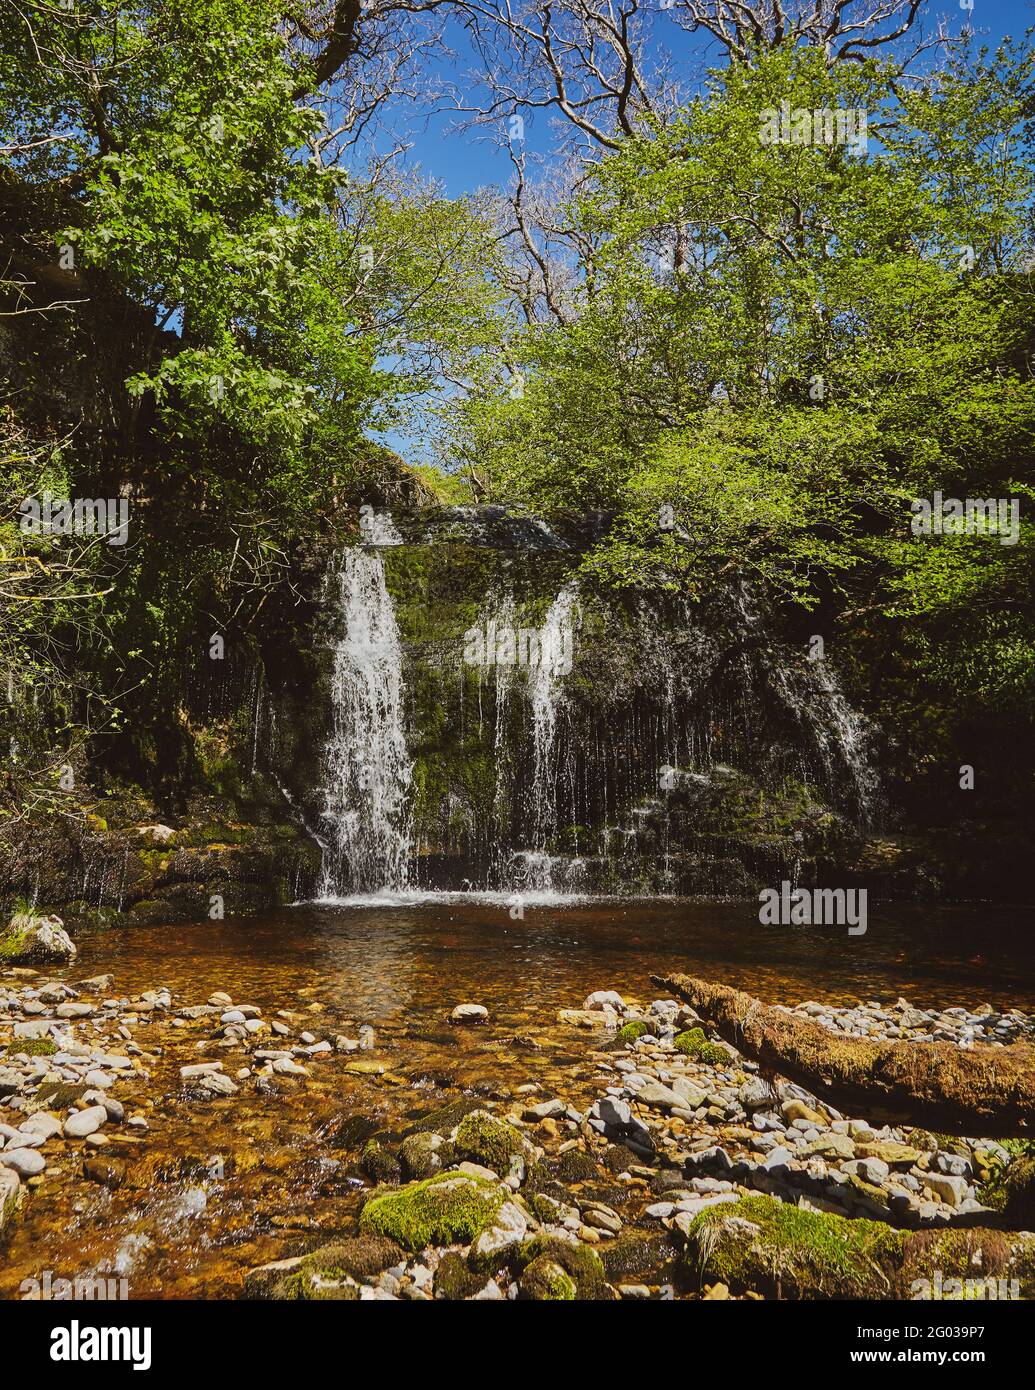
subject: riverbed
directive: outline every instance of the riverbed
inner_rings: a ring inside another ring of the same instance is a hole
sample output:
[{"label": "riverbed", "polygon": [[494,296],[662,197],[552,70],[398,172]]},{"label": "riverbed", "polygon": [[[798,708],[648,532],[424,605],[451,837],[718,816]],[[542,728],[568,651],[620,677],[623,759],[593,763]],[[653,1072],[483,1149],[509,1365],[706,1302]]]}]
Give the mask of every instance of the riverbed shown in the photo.
[{"label": "riverbed", "polygon": [[[872,912],[864,937],[837,928],[762,928],[755,904],[678,901],[543,903],[515,917],[507,902],[458,897],[287,908],[251,919],[83,933],[74,965],[39,971],[39,979],[69,982],[110,973],[114,998],[167,987],[174,1000],[167,1016],[151,1016],[130,1031],[148,1056],[148,1080],[129,1079],[114,1092],[148,1116],[146,1133],[113,1128],[105,1154],[124,1162],[128,1177],[114,1188],[81,1180],[82,1153],[68,1144],[28,1194],[7,1243],[0,1295],[18,1298],[25,1279],[100,1272],[124,1279],[130,1297],[226,1297],[238,1294],[248,1268],[313,1248],[350,1229],[367,1188],[350,1152],[332,1139],[344,1116],[398,1128],[412,1114],[469,1094],[504,1101],[524,1085],[590,1104],[596,1082],[587,1054],[599,1039],[556,1018],[595,990],[616,989],[631,1001],[655,998],[649,975],[683,971],[741,987],[769,1002],[893,1000],[902,995],[917,1005],[1035,1009],[1035,968],[1017,946],[1035,926],[1035,911],[1015,908],[910,906]],[[302,1082],[288,1077],[267,1088],[244,1083],[236,1096],[198,1101],[183,1095],[180,1066],[225,1055],[230,1074],[242,1058],[220,1050],[217,1020],[176,1025],[176,1009],[203,1004],[217,990],[273,1019],[282,1011],[293,1036],[333,1037],[374,1027],[373,1066],[364,1072],[347,1053],[314,1057]],[[449,1012],[461,1001],[485,1005],[490,1021],[478,1029],[453,1026]]]}]

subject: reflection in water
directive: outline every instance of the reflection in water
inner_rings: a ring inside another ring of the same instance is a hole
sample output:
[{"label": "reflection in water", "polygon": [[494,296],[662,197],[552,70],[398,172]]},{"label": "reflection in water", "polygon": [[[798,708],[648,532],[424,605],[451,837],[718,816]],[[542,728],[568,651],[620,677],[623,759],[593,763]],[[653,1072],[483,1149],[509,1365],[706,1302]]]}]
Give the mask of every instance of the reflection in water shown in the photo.
[{"label": "reflection in water", "polygon": [[506,1014],[523,1008],[520,998],[532,989],[543,1010],[566,1007],[602,982],[641,997],[651,993],[648,975],[679,969],[753,991],[770,1002],[908,997],[921,1005],[977,1004],[1029,1008],[1035,1005],[1035,967],[1016,945],[1035,929],[1035,910],[1024,908],[902,906],[871,910],[867,935],[851,938],[842,927],[760,927],[754,902],[610,901],[528,907],[523,921],[510,919],[507,895],[475,899],[454,895],[360,900],[368,906],[309,906],[285,909],[245,921],[116,930],[82,939],[81,967],[114,972],[121,991],[167,984],[178,996],[225,988],[262,1006],[274,1005],[285,991],[319,984],[348,1013],[390,1019],[413,1009],[434,1015],[461,998],[479,999]]}]

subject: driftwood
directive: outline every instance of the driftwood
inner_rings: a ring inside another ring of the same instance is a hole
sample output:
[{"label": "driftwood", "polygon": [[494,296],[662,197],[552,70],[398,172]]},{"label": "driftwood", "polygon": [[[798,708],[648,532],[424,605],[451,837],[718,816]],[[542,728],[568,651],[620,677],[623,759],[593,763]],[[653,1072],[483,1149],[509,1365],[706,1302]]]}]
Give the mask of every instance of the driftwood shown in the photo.
[{"label": "driftwood", "polygon": [[652,981],[691,1006],[714,1025],[721,1037],[764,1067],[799,1084],[838,1107],[871,1116],[876,1110],[897,1122],[958,1134],[1003,1138],[1035,1135],[1035,1049],[1025,1046],[961,1048],[948,1042],[880,1041],[843,1037],[812,1021],[806,1021],[766,1005],[749,994],[683,974],[666,977],[652,976]]}]

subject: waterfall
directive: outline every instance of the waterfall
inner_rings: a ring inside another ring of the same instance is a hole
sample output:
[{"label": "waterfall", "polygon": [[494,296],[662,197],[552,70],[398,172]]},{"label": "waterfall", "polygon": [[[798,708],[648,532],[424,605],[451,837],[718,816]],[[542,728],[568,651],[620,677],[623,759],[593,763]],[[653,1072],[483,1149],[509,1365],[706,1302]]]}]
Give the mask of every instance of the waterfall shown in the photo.
[{"label": "waterfall", "polygon": [[873,730],[868,721],[849,704],[828,659],[809,660],[791,652],[770,636],[755,598],[744,583],[730,587],[732,609],[745,637],[750,639],[755,664],[763,660],[770,688],[799,727],[803,749],[811,753],[825,793],[843,807],[849,808],[860,826],[867,827],[876,822],[882,784],[872,754]]},{"label": "waterfall", "polygon": [[819,715],[813,721],[814,735],[831,782],[839,775],[839,764],[844,767],[853,786],[859,821],[864,827],[874,823],[881,787],[880,778],[870,756],[872,730],[863,716],[851,706],[840,687],[837,677],[825,662],[815,662],[811,672],[822,695],[819,705]]},{"label": "waterfall", "polygon": [[337,578],[344,633],[335,648],[332,682],[333,726],[324,754],[326,799],[322,819],[327,829],[323,871],[323,895],[406,889],[410,851],[408,797],[412,774],[403,725],[402,646],[391,599],[386,588],[383,556],[375,549],[353,548],[346,551]]},{"label": "waterfall", "polygon": [[519,856],[523,871],[523,886],[533,891],[547,891],[553,889],[551,857],[547,847],[557,831],[556,758],[557,715],[572,648],[572,629],[575,587],[567,584],[555,597],[546,615],[539,639],[538,660],[529,670],[528,697],[531,716],[532,770],[529,795],[532,848]]},{"label": "waterfall", "polygon": [[[504,847],[510,832],[509,795],[512,773],[512,761],[507,747],[508,717],[515,676],[515,666],[498,662],[494,664],[495,686],[493,752],[495,775],[491,832],[493,840],[490,850],[490,880],[494,885],[505,882],[506,874]],[[495,621],[495,629],[514,629],[516,625],[516,608],[513,595],[509,593],[500,604]]]}]

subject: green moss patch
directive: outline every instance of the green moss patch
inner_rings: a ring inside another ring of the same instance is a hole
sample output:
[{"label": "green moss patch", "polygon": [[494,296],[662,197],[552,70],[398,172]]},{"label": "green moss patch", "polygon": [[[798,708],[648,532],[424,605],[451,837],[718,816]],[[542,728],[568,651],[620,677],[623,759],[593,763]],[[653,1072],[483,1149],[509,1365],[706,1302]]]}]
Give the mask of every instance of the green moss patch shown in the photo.
[{"label": "green moss patch", "polygon": [[30,1056],[52,1056],[58,1051],[57,1046],[52,1038],[26,1038],[24,1039],[15,1039],[7,1044],[6,1053],[14,1055],[21,1053]]},{"label": "green moss patch", "polygon": [[673,1044],[676,1050],[685,1055],[712,1066],[719,1067],[729,1066],[733,1059],[728,1050],[722,1046],[709,1041],[701,1028],[695,1027],[680,1034],[676,1037]]},{"label": "green moss patch", "polygon": [[577,1297],[577,1286],[575,1280],[555,1261],[544,1255],[537,1258],[529,1264],[521,1281],[521,1294],[524,1299],[539,1301],[574,1301]]},{"label": "green moss patch", "polygon": [[360,1220],[360,1233],[387,1236],[411,1251],[417,1252],[429,1246],[471,1242],[485,1229],[492,1225],[505,1199],[506,1193],[497,1183],[471,1175],[446,1172],[372,1199],[363,1209]]},{"label": "green moss patch", "polygon": [[[521,1248],[515,1258],[516,1269],[521,1273],[521,1293],[525,1297],[543,1298],[544,1294],[526,1291],[526,1279],[530,1274],[533,1287],[538,1288],[541,1284],[545,1265],[549,1263],[559,1267],[575,1284],[575,1297],[582,1300],[603,1300],[611,1296],[601,1259],[589,1245],[540,1233]],[[537,1266],[539,1273],[532,1273],[532,1266]],[[555,1292],[552,1297],[561,1297]]]},{"label": "green moss patch", "polygon": [[472,1112],[464,1117],[457,1128],[453,1146],[460,1157],[479,1164],[505,1176],[509,1170],[512,1157],[525,1151],[526,1145],[524,1138],[514,1127],[485,1111],[481,1110]]},{"label": "green moss patch", "polygon": [[648,1024],[641,1020],[635,1020],[624,1025],[616,1035],[616,1041],[620,1044],[628,1044],[638,1039],[649,1031]]}]

